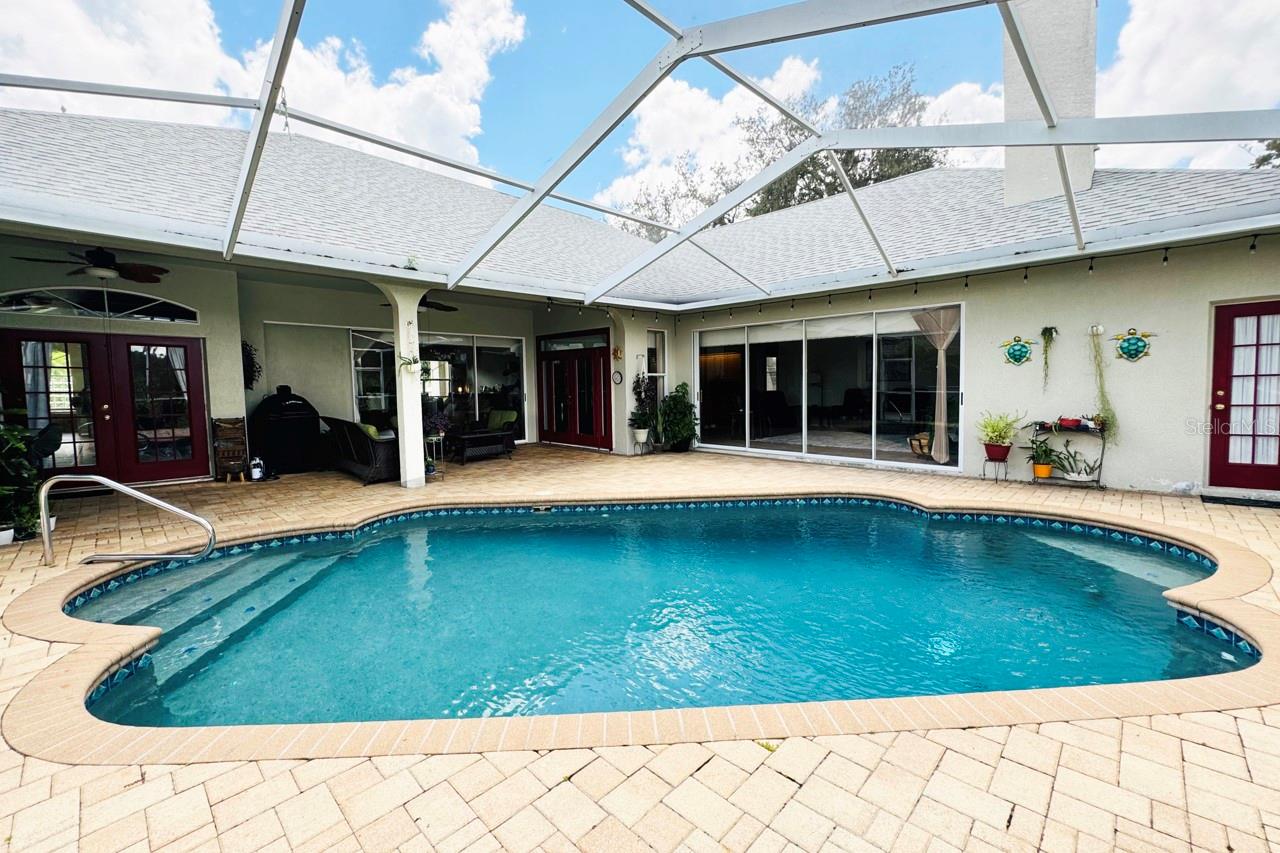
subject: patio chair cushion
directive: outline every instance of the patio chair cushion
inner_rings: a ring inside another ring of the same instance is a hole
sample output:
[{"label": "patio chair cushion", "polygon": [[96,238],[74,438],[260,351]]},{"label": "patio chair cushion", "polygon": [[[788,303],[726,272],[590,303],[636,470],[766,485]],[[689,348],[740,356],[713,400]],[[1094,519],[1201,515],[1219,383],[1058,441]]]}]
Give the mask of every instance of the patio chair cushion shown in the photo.
[{"label": "patio chair cushion", "polygon": [[502,431],[507,425],[516,423],[518,415],[515,410],[494,409],[489,412],[486,427],[490,431]]},{"label": "patio chair cushion", "polygon": [[399,475],[399,455],[398,442],[394,437],[384,438],[369,434],[364,425],[332,417],[322,417],[329,430],[329,438],[332,444],[335,468],[356,476],[366,484],[397,479]]}]

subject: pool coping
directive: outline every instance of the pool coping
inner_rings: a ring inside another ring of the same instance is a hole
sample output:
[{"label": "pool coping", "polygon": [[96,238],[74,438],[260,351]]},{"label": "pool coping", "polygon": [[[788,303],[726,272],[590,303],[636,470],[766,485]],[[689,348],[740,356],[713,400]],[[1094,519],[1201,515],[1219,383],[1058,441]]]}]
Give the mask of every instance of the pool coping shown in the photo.
[{"label": "pool coping", "polygon": [[[548,506],[686,503],[837,497],[905,504],[925,512],[1015,516],[1103,527],[1169,542],[1206,554],[1217,563],[1217,572],[1198,582],[1165,591],[1165,598],[1180,610],[1234,632],[1264,653],[1254,665],[1231,673],[1161,681],[926,696],[662,710],[509,717],[191,727],[133,727],[104,722],[88,712],[85,699],[106,679],[153,647],[162,632],[157,628],[94,623],[67,615],[62,607],[78,594],[131,569],[126,563],[82,565],[29,588],[6,607],[1,621],[10,631],[44,641],[77,645],[36,675],[15,694],[0,720],[0,731],[10,746],[29,756],[69,764],[163,764],[247,760],[302,759],[483,752],[505,749],[542,749],[663,744],[693,741],[757,739],[988,726],[1234,709],[1280,703],[1280,655],[1264,652],[1280,647],[1280,614],[1241,599],[1271,581],[1272,566],[1256,552],[1219,537],[1173,526],[1067,507],[1030,507],[1010,502],[937,500],[909,490],[875,488],[829,489],[743,495],[560,499],[537,503]],[[425,501],[414,507],[371,513],[345,524],[263,531],[221,543],[228,548],[278,537],[347,532],[419,512],[514,506],[511,501]],[[175,554],[188,543],[174,543]]]}]

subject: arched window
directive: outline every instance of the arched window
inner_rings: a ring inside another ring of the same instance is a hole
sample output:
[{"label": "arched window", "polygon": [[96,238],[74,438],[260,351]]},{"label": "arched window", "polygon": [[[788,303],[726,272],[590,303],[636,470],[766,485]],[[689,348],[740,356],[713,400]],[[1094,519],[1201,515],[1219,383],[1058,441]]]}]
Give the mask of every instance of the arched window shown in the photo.
[{"label": "arched window", "polygon": [[152,321],[175,323],[198,323],[198,314],[195,309],[154,296],[106,288],[54,287],[0,294],[0,313],[43,316]]}]

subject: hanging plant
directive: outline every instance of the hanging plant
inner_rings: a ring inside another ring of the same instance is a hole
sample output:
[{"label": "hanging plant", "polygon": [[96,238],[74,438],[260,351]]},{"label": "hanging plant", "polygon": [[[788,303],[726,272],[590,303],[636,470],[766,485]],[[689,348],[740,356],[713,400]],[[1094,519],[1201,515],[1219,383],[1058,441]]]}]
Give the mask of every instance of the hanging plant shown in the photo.
[{"label": "hanging plant", "polygon": [[1108,441],[1114,443],[1118,436],[1118,421],[1106,389],[1104,372],[1106,363],[1103,356],[1102,345],[1102,331],[1099,326],[1090,330],[1091,350],[1095,377],[1098,411],[1093,420],[1101,425],[1106,433]]},{"label": "hanging plant", "polygon": [[257,357],[257,352],[255,347],[246,341],[242,340],[242,363],[244,387],[247,391],[253,389],[261,377],[263,369]]},{"label": "hanging plant", "polygon": [[1043,349],[1042,374],[1042,390],[1047,389],[1050,367],[1050,356],[1052,347],[1055,340],[1058,335],[1058,330],[1056,326],[1046,326],[1040,331]]}]

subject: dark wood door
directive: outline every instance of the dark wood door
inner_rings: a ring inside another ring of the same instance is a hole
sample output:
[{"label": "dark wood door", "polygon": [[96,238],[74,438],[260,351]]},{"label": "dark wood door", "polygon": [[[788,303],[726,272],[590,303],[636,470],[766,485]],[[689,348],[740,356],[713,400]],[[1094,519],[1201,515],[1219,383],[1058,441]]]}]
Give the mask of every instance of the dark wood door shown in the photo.
[{"label": "dark wood door", "polygon": [[1210,486],[1274,490],[1280,489],[1280,301],[1270,301],[1216,307],[1211,398]]},{"label": "dark wood door", "polygon": [[202,349],[199,339],[116,335],[110,341],[119,474],[126,483],[195,477],[209,474],[207,420],[204,404]]},{"label": "dark wood door", "polygon": [[586,349],[539,352],[538,387],[540,440],[603,449],[612,449],[612,435],[609,350],[606,346]]},{"label": "dark wood door", "polygon": [[198,339],[44,331],[10,330],[0,334],[0,385],[6,410],[25,409],[28,426],[38,430],[50,422],[61,426],[62,446],[41,465],[46,476],[61,473],[93,473],[130,483],[203,476],[210,473],[201,345]]},{"label": "dark wood door", "polygon": [[51,423],[60,427],[63,443],[54,454],[41,461],[42,474],[97,474],[114,479],[118,477],[109,350],[104,335],[58,331],[6,330],[0,337],[0,389],[6,414],[25,410],[26,423],[31,429],[38,430]]}]

